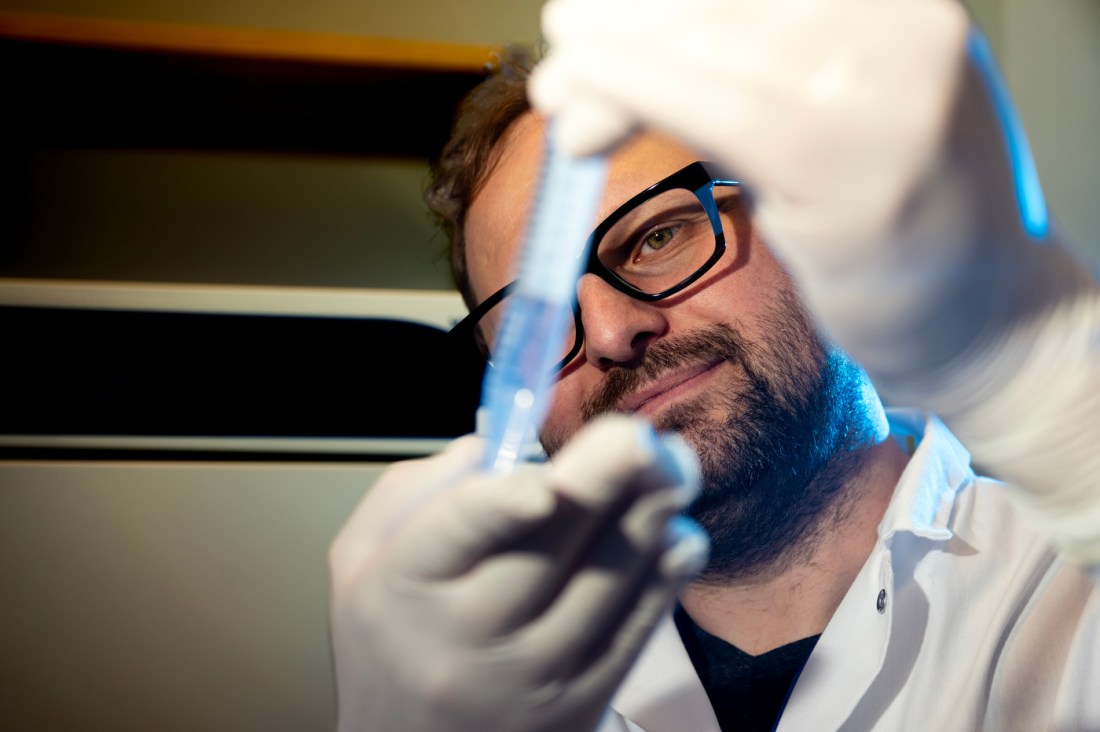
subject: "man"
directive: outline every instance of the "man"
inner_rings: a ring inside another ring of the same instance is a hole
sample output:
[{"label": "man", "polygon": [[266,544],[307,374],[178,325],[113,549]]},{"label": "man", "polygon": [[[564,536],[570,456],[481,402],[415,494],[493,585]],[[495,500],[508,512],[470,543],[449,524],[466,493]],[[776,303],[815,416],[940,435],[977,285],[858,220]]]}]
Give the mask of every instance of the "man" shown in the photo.
[{"label": "man", "polygon": [[[880,405],[860,369],[816,334],[791,278],[754,228],[748,198],[727,173],[667,137],[643,132],[613,151],[595,239],[596,259],[578,285],[580,351],[564,363],[554,403],[541,435],[553,464],[508,480],[478,476],[476,439],[467,439],[439,458],[397,468],[382,480],[334,545],[334,624],[343,725],[348,729],[594,729],[682,730],[779,729],[1089,729],[1100,723],[1088,676],[1095,673],[1100,602],[1091,579],[1016,518],[999,484],[973,477],[964,450],[935,419],[896,412],[889,435]],[[475,96],[458,125],[430,201],[452,226],[457,279],[477,321],[474,332],[491,349],[498,307],[478,307],[511,279],[542,150],[545,123],[525,106],[523,71],[507,68]],[[688,497],[660,487],[693,483],[679,442],[659,443],[606,412],[631,412],[684,437],[700,458],[703,488],[688,510],[712,538],[709,562],[681,592],[673,619],[665,617],[604,717],[602,710],[670,596],[698,566],[681,527],[662,543],[663,523]],[[714,201],[718,225],[698,223],[696,207]],[[696,251],[721,252],[717,258],[680,255]]]},{"label": "man", "polygon": [[[681,604],[700,627],[754,656],[802,642],[768,688],[733,683],[721,700],[742,715],[751,710],[766,718],[753,728],[770,729],[793,679],[876,539],[874,533],[908,457],[896,441],[887,439],[880,405],[865,398],[866,382],[854,364],[819,341],[786,273],[753,231],[746,197],[734,186],[712,189],[721,217],[727,252],[691,286],[653,304],[631,298],[595,275],[584,276],[577,289],[584,338],[582,352],[563,367],[550,413],[540,437],[552,458],[585,422],[607,411],[643,414],[660,430],[677,432],[687,438],[701,458],[705,489],[690,511],[712,538],[711,560],[701,579],[682,593]],[[543,147],[545,124],[529,112],[515,118],[494,147],[483,173],[486,177],[462,216],[464,235],[454,254],[465,277],[463,290],[474,308],[511,280]],[[657,134],[642,134],[613,154],[600,219],[631,211],[628,244],[657,240],[666,248],[686,249],[690,216],[678,196],[666,225],[653,198],[637,203],[630,199],[696,162],[696,154]],[[614,251],[602,255],[612,270],[643,283],[644,256],[634,249],[626,262]],[[675,284],[698,273],[694,264],[668,281]],[[522,79],[514,79],[510,90],[521,101],[525,93]],[[714,250],[714,234],[708,224],[701,247]],[[592,245],[604,251],[607,236]]]},{"label": "man", "polygon": [[919,405],[945,419],[976,457],[1008,482],[1010,495],[1051,540],[1080,562],[1100,564],[1099,452],[1089,446],[1100,440],[1100,288],[1094,266],[1079,255],[1049,215],[1025,133],[988,45],[957,0],[832,0],[828,2],[731,0],[626,3],[622,0],[550,0],[544,8],[543,29],[551,50],[528,87],[541,114],[554,116],[558,146],[578,155],[599,152],[641,125],[664,131],[737,172],[753,190],[755,223],[792,273],[819,325],[868,371],[881,393],[895,404]]}]

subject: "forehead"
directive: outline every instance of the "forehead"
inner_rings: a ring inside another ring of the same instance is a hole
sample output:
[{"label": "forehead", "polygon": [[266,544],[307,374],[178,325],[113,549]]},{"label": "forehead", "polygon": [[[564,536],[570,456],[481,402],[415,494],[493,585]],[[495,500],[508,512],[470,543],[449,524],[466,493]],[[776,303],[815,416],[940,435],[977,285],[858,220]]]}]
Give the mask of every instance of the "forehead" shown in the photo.
[{"label": "forehead", "polygon": [[[496,160],[491,173],[468,210],[465,227],[466,255],[471,287],[477,300],[482,300],[513,278],[513,267],[521,247],[526,223],[536,194],[543,151],[545,125],[539,117],[529,112],[518,119],[494,149]],[[628,199],[661,179],[698,159],[698,155],[667,137],[653,132],[641,132],[619,147],[609,157],[608,178],[592,226]]]}]

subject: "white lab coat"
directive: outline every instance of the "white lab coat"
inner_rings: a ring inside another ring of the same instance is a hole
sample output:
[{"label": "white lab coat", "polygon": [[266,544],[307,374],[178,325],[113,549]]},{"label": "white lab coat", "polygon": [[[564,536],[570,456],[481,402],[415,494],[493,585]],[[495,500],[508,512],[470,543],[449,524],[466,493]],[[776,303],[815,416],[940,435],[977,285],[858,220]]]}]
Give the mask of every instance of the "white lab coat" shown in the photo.
[{"label": "white lab coat", "polygon": [[[974,476],[967,452],[938,420],[912,411],[890,410],[892,434],[905,445],[909,435],[920,441],[879,528],[878,542],[821,637],[796,684],[778,727],[779,732],[837,730],[1027,731],[1100,731],[1100,589],[1087,570],[1058,555],[1009,505],[1001,482]],[[719,727],[670,616],[659,626],[615,698],[598,732],[718,732]],[[880,612],[878,598],[884,589],[886,604]]]}]

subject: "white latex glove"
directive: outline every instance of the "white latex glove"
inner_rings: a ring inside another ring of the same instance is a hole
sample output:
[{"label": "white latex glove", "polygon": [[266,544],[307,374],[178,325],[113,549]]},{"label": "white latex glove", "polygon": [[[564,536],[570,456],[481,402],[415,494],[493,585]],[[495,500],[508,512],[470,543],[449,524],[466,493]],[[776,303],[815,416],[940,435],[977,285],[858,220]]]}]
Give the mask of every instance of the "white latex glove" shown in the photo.
[{"label": "white latex glove", "polygon": [[[928,331],[929,319],[939,318],[943,284],[938,277],[944,265],[966,267],[976,255],[956,243],[976,225],[963,183],[952,170],[938,170],[957,97],[964,82],[967,17],[952,0],[655,0],[550,0],[544,8],[543,28],[551,52],[533,73],[529,89],[537,109],[556,118],[557,142],[576,153],[593,152],[614,143],[639,123],[662,129],[730,168],[752,192],[756,224],[799,281],[806,299],[831,335],[864,365],[877,382],[939,366],[974,336],[976,323],[963,324],[935,351],[894,347]],[[920,200],[916,212],[906,209],[927,189],[934,200]]]},{"label": "white latex glove", "polygon": [[1045,207],[1027,144],[982,38],[957,2],[944,0],[549,0],[542,19],[551,52],[532,77],[530,89],[537,110],[557,118],[558,144],[575,153],[591,153],[613,145],[640,124],[664,130],[732,169],[754,195],[756,225],[792,272],[824,331],[861,362],[888,402],[936,411],[972,451],[977,462],[1022,489],[1018,496],[1053,540],[1086,561],[1100,563],[1100,325],[1100,292],[1090,270],[1048,230]]},{"label": "white latex glove", "polygon": [[931,150],[940,143],[960,77],[967,27],[966,13],[951,0],[601,0],[549,0],[543,9],[543,30],[551,50],[532,75],[530,90],[535,108],[556,118],[556,141],[571,152],[585,155],[612,146],[640,124],[663,129],[715,160],[726,163],[754,188],[759,216],[779,206],[774,226],[817,235],[840,226],[871,228],[892,220],[901,198],[928,166]]},{"label": "white latex glove", "polygon": [[701,531],[674,517],[698,492],[698,468],[692,450],[678,437],[658,439],[644,422],[621,416],[598,419],[561,452],[552,465],[527,466],[511,476],[490,476],[479,471],[483,440],[465,437],[437,456],[395,465],[380,477],[333,543],[330,553],[332,631],[339,701],[339,729],[375,732],[482,732],[587,731],[596,727],[613,693],[675,593],[705,562],[707,542]]}]

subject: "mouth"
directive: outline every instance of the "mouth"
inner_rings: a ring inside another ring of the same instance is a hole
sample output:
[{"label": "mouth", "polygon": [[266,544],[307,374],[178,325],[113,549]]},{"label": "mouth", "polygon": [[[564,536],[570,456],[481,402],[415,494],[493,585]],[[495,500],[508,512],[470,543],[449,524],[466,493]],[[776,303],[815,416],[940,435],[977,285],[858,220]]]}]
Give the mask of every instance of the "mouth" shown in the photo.
[{"label": "mouth", "polygon": [[719,366],[726,362],[722,357],[710,361],[698,363],[686,368],[675,370],[647,383],[622,401],[619,407],[623,412],[651,415],[665,406],[700,389]]}]

